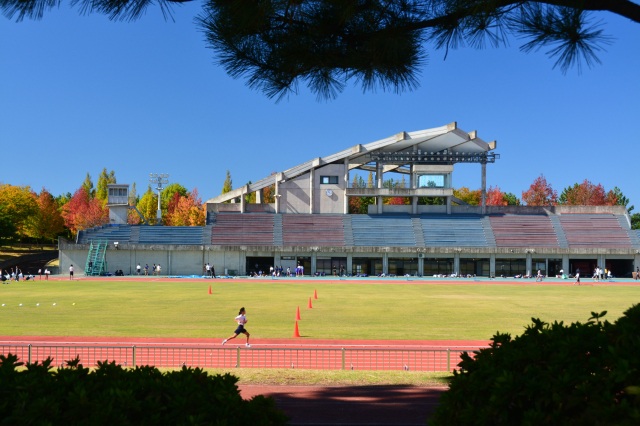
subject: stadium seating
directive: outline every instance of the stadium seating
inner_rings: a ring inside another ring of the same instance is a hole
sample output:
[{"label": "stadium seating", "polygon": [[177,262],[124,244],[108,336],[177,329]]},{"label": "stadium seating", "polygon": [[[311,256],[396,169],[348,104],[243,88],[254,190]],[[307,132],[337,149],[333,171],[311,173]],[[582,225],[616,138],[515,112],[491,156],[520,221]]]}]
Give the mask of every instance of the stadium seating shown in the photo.
[{"label": "stadium seating", "polygon": [[139,244],[158,244],[181,245],[203,245],[203,227],[173,226],[140,226]]},{"label": "stadium seating", "polygon": [[285,214],[281,215],[282,221],[282,241],[284,246],[345,246],[344,226],[343,221],[344,215],[323,215],[301,214]]},{"label": "stadium seating", "polygon": [[612,214],[563,214],[559,217],[570,248],[632,248],[631,240],[627,231],[623,229],[617,217]]},{"label": "stadium seating", "polygon": [[274,214],[264,213],[220,213],[216,215],[214,224],[212,228],[211,240],[211,244],[216,245],[274,245]]},{"label": "stadium seating", "polygon": [[124,243],[129,242],[131,233],[131,225],[105,225],[104,226],[96,227],[79,231],[77,238],[77,243],[82,244],[88,244],[93,240],[105,240],[111,243],[116,241]]},{"label": "stadium seating", "polygon": [[384,247],[416,246],[416,240],[414,234],[414,227],[410,216],[406,215],[351,215],[351,226],[354,246],[380,246]]},{"label": "stadium seating", "polygon": [[506,214],[502,215],[493,215],[489,216],[490,221],[497,247],[559,247],[557,236],[552,223],[548,215],[523,215]]},{"label": "stadium seating", "polygon": [[492,230],[485,230],[481,215],[464,214],[448,215],[441,215],[425,215],[421,216],[421,220],[425,244],[428,247],[491,247],[490,241],[487,235]]}]

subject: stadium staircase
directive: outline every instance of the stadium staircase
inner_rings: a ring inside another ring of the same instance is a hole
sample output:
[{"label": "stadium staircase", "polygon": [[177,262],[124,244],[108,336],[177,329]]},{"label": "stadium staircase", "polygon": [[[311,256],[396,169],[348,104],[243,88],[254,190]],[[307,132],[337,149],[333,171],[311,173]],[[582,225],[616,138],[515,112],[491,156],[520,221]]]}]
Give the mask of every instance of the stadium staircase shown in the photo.
[{"label": "stadium staircase", "polygon": [[491,222],[488,216],[483,216],[482,219],[482,224],[484,232],[488,247],[497,247],[495,235],[493,231],[493,229],[491,225]]},{"label": "stadium staircase", "polygon": [[424,234],[422,228],[422,224],[419,218],[415,217],[414,217],[410,220],[412,220],[413,232],[414,232],[416,245],[419,247],[424,247],[425,245]]},{"label": "stadium staircase", "polygon": [[349,247],[353,247],[354,245],[354,240],[352,224],[352,216],[350,215],[345,215],[343,218],[343,222],[344,236],[345,246]]},{"label": "stadium staircase", "polygon": [[282,214],[277,214],[274,216],[273,229],[273,242],[275,246],[283,246],[283,223]]},{"label": "stadium staircase", "polygon": [[559,247],[564,249],[568,249],[569,247],[568,241],[558,215],[554,214],[549,214],[548,216],[550,219],[553,227],[555,231]]},{"label": "stadium staircase", "polygon": [[132,226],[130,232],[129,242],[132,244],[137,244],[139,243],[140,235],[140,227],[138,226]]},{"label": "stadium staircase", "polygon": [[86,276],[95,276],[100,275],[106,272],[106,264],[105,257],[108,244],[108,240],[91,240],[84,271]]}]

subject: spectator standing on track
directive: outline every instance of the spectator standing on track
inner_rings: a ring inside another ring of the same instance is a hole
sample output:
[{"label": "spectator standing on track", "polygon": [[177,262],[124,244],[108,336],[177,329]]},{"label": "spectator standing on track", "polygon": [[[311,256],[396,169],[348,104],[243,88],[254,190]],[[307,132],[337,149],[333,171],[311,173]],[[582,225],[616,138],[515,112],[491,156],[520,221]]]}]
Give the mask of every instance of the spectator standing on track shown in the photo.
[{"label": "spectator standing on track", "polygon": [[148,276],[148,272],[149,268],[148,264],[145,264],[144,273],[145,276]]},{"label": "spectator standing on track", "polygon": [[246,348],[250,348],[251,346],[249,342],[250,335],[248,331],[243,327],[248,321],[246,318],[246,311],[244,307],[240,307],[239,314],[235,317],[235,321],[236,321],[238,325],[233,335],[222,341],[222,345],[225,345],[228,341],[236,338],[240,334],[245,334],[247,339],[246,344]]},{"label": "spectator standing on track", "polygon": [[69,272],[70,278],[68,279],[73,280],[74,272],[74,268],[72,264],[71,264],[69,268]]},{"label": "spectator standing on track", "polygon": [[141,273],[141,265],[138,263],[136,267],[137,275],[139,276]]},{"label": "spectator standing on track", "polygon": [[212,263],[210,266],[211,273],[211,277],[213,278],[216,278],[214,265]]},{"label": "spectator standing on track", "polygon": [[577,268],[575,276],[576,280],[575,284],[580,285],[581,285],[580,282],[580,270],[578,269]]},{"label": "spectator standing on track", "polygon": [[211,268],[209,263],[206,263],[205,266],[205,272],[207,277],[210,277],[211,275]]}]

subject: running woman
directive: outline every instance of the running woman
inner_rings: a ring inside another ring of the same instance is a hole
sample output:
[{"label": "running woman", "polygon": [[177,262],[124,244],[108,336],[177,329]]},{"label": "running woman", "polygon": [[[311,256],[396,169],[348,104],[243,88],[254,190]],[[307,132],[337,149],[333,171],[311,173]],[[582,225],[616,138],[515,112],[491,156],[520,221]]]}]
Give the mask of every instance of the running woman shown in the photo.
[{"label": "running woman", "polygon": [[238,326],[234,332],[235,334],[222,341],[222,345],[226,344],[228,340],[235,339],[240,333],[245,334],[247,339],[246,344],[246,348],[250,348],[251,346],[249,342],[250,335],[248,331],[244,327],[248,320],[246,318],[246,312],[244,307],[239,309],[239,314],[235,318],[236,323],[237,321]]}]

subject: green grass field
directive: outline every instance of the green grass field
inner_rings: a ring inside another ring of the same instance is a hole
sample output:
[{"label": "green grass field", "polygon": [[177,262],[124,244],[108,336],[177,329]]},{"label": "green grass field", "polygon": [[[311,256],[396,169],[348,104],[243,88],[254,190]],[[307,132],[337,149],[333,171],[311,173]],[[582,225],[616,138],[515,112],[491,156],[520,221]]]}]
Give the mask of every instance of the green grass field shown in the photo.
[{"label": "green grass field", "polygon": [[[562,320],[566,322],[587,321],[591,311],[608,311],[607,320],[613,321],[632,305],[640,301],[640,286],[574,286],[567,283],[560,285],[501,285],[478,283],[447,285],[442,284],[337,282],[320,280],[316,283],[297,283],[289,281],[211,280],[196,282],[155,282],[138,279],[127,281],[83,280],[73,281],[42,281],[13,283],[0,286],[0,335],[21,336],[82,336],[219,338],[228,336],[235,328],[234,318],[240,306],[246,306],[248,320],[247,328],[252,334],[252,339],[292,337],[296,310],[299,305],[302,318],[299,324],[301,336],[316,339],[403,339],[420,340],[443,339],[489,339],[496,331],[520,334],[533,316],[545,321]],[[311,296],[318,291],[319,300],[313,300],[313,310],[306,307]],[[213,294],[207,294],[211,284]]]}]

